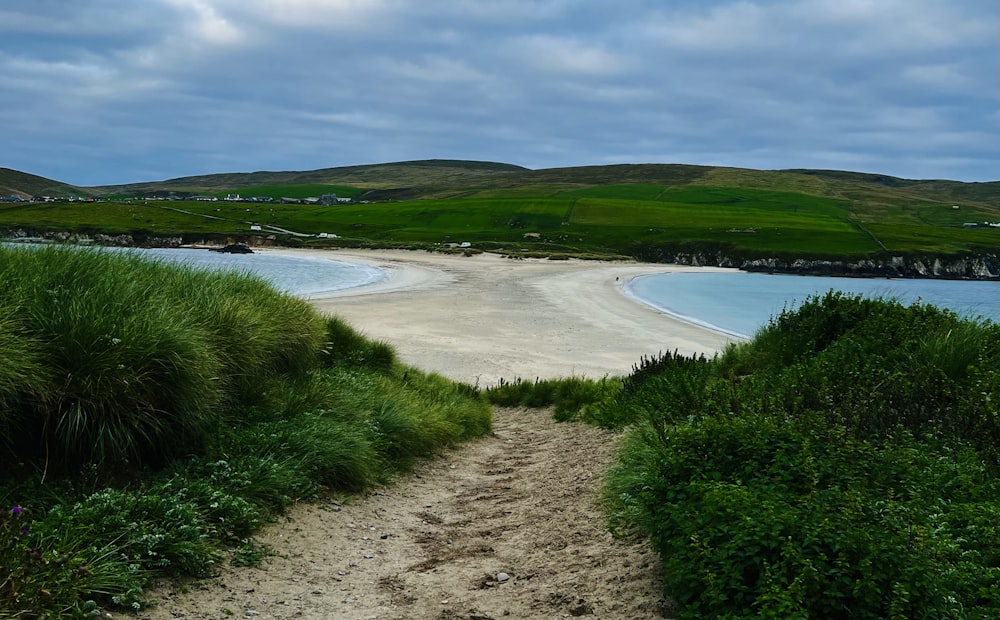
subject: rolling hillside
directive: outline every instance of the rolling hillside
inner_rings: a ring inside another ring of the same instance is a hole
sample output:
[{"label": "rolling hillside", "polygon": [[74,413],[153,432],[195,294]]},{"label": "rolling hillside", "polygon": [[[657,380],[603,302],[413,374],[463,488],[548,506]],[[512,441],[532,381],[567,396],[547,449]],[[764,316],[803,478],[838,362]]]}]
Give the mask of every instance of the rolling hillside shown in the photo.
[{"label": "rolling hillside", "polygon": [[362,198],[373,201],[484,196],[491,191],[517,189],[520,195],[549,195],[570,189],[605,185],[648,184],[667,186],[703,186],[800,192],[804,194],[851,200],[866,204],[891,203],[909,200],[967,203],[1000,213],[1000,182],[972,183],[944,180],[910,180],[876,174],[822,170],[786,170],[774,171],[675,164],[625,164],[532,170],[511,164],[449,160],[426,160],[319,169],[310,171],[261,172],[213,174],[116,186],[93,187],[88,190],[97,195],[134,194],[169,191],[206,192],[239,191],[261,186],[321,184],[349,186],[362,190]]},{"label": "rolling hillside", "polygon": [[522,167],[502,163],[444,160],[426,160],[318,169],[310,171],[260,171],[248,173],[221,173],[178,178],[155,182],[145,182],[114,186],[92,187],[95,192],[106,195],[165,191],[206,191],[251,188],[261,186],[322,184],[331,185],[348,185],[366,189],[413,187],[424,186],[429,183],[436,185],[461,186],[482,181],[493,176],[525,171]]},{"label": "rolling hillside", "polygon": [[[0,207],[0,229],[46,233],[117,234],[136,239],[169,237],[248,239],[270,235],[275,243],[414,248],[470,247],[524,256],[631,257],[656,263],[688,260],[736,264],[764,261],[756,268],[783,269],[797,260],[875,262],[884,266],[901,257],[919,261],[942,259],[958,261],[954,276],[997,277],[1000,233],[1000,182],[968,183],[945,180],[911,180],[875,174],[824,170],[759,170],[674,164],[630,164],[532,170],[503,163],[428,160],[300,171],[215,174],[119,186],[87,188],[90,193],[108,198],[98,203],[58,202]],[[25,194],[74,193],[75,187],[7,170],[0,179]],[[253,199],[240,202],[195,200],[197,194],[224,198],[230,193]],[[335,194],[345,202],[320,201],[324,194]]]},{"label": "rolling hillside", "polygon": [[39,176],[7,168],[0,168],[0,197],[14,195],[22,197],[43,196],[63,197],[74,196],[89,196],[91,192],[87,190]]}]

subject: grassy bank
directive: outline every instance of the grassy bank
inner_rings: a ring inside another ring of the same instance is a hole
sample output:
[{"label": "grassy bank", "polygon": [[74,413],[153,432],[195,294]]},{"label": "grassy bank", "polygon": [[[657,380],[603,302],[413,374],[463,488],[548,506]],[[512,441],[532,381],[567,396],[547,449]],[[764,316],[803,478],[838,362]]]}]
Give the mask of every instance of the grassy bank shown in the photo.
[{"label": "grassy bank", "polygon": [[894,302],[854,298],[831,293],[775,318],[748,343],[734,346],[713,359],[665,355],[641,361],[624,380],[512,383],[491,392],[493,400],[556,405],[563,419],[576,417],[599,425],[629,429],[624,448],[607,481],[606,502],[613,529],[647,535],[663,560],[666,594],[677,603],[679,618],[997,618],[1000,611],[1000,326],[969,321],[929,306],[904,307]]},{"label": "grassy bank", "polygon": [[390,347],[365,339],[338,319],[319,316],[306,302],[277,292],[264,281],[246,274],[198,272],[129,255],[74,249],[0,248],[0,539],[0,618],[87,617],[109,606],[142,608],[145,588],[156,575],[206,575],[221,561],[246,562],[260,556],[249,535],[292,502],[325,494],[357,491],[387,481],[419,458],[490,430],[489,406],[467,387],[399,365]]}]

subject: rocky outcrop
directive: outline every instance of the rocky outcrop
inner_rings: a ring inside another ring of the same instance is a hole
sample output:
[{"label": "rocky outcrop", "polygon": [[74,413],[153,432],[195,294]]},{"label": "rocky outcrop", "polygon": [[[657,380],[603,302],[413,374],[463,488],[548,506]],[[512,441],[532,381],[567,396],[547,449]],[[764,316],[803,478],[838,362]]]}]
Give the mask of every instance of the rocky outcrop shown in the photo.
[{"label": "rocky outcrop", "polygon": [[137,233],[112,234],[96,233],[91,234],[85,233],[61,231],[36,231],[28,229],[0,230],[0,241],[46,243],[62,243],[76,245],[88,245],[118,247],[157,248],[198,247],[220,247],[230,245],[238,245],[249,248],[276,245],[277,241],[275,235],[259,236],[240,236],[235,239],[225,235],[212,235],[156,236],[141,232]]},{"label": "rocky outcrop", "polygon": [[246,244],[230,244],[220,248],[210,248],[210,251],[221,253],[238,254],[254,254],[253,250],[249,248]]},{"label": "rocky outcrop", "polygon": [[881,258],[870,258],[851,261],[795,259],[790,261],[776,258],[745,260],[738,266],[741,270],[755,272],[786,273],[808,275],[863,277],[925,278],[983,280],[1000,280],[1000,259],[996,256],[986,255],[970,257],[918,257],[896,256]]},{"label": "rocky outcrop", "polygon": [[698,266],[714,266],[736,268],[750,272],[778,273],[829,276],[956,279],[979,280],[1000,280],[1000,257],[996,253],[971,256],[891,255],[842,260],[772,257],[750,257],[743,255],[736,255],[724,249],[707,249],[703,251],[679,251],[663,247],[643,246],[636,248],[635,258],[643,261]]},{"label": "rocky outcrop", "polygon": [[7,241],[22,242],[61,243],[80,245],[92,245],[118,247],[181,247],[185,242],[181,236],[150,236],[144,235],[138,238],[131,234],[120,234],[116,235],[100,233],[91,234],[61,231],[54,232],[50,231],[39,232],[22,229],[16,229],[7,232],[4,237]]}]

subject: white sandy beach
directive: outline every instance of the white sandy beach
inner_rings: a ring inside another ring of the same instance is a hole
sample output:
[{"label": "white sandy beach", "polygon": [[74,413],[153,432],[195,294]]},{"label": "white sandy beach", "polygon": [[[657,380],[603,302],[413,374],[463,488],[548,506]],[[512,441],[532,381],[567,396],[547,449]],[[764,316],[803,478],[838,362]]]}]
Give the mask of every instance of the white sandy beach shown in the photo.
[{"label": "white sandy beach", "polygon": [[625,296],[620,288],[631,278],[644,274],[716,269],[654,264],[585,261],[513,260],[492,254],[465,256],[413,251],[375,250],[277,250],[264,251],[324,257],[341,261],[373,265],[388,270],[389,278],[374,284],[309,298],[320,311],[341,316],[366,336],[391,343],[405,363],[470,384],[491,385],[501,380],[579,376],[591,378],[627,374],[642,356],[676,350],[686,354],[714,354],[734,338],[668,316]]}]

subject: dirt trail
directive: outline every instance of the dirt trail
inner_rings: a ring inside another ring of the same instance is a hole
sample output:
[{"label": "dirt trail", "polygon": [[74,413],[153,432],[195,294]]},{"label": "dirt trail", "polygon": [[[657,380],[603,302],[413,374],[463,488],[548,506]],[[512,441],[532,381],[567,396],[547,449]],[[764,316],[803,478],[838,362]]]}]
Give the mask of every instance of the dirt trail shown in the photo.
[{"label": "dirt trail", "polygon": [[256,538],[278,552],[261,569],[225,567],[218,578],[182,587],[169,583],[154,594],[160,605],[139,615],[148,619],[201,618],[471,619],[588,617],[593,618],[662,618],[664,613],[658,560],[645,542],[613,539],[604,528],[603,517],[596,503],[602,477],[612,459],[618,436],[581,424],[556,424],[545,411],[496,409],[493,435],[419,465],[414,475],[345,505],[299,505]]}]

